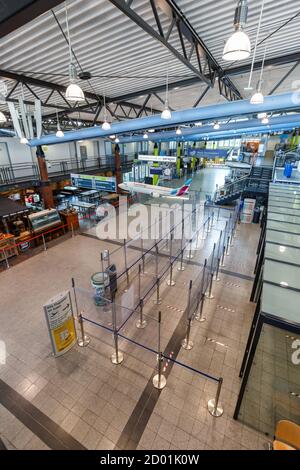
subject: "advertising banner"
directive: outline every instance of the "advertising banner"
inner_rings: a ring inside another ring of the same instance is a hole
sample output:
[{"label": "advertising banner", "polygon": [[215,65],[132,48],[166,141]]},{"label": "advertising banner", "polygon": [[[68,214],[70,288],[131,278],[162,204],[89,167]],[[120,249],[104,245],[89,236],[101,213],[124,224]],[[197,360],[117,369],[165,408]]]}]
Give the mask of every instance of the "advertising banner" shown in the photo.
[{"label": "advertising banner", "polygon": [[72,308],[70,293],[69,291],[65,291],[52,298],[43,306],[46,318],[54,355],[59,356],[63,354],[72,348],[76,342],[76,332]]},{"label": "advertising banner", "polygon": [[110,177],[93,175],[75,174],[71,174],[71,182],[72,186],[76,186],[78,188],[91,189],[100,191],[115,192],[116,190],[116,177]]},{"label": "advertising banner", "polygon": [[209,158],[207,159],[214,158],[226,158],[228,154],[228,150],[224,149],[200,149],[191,148],[188,150],[188,154],[190,157],[205,158]]},{"label": "advertising banner", "polygon": [[149,155],[145,155],[139,154],[138,156],[138,160],[142,161],[159,162],[165,162],[176,163],[177,156],[161,156]]}]

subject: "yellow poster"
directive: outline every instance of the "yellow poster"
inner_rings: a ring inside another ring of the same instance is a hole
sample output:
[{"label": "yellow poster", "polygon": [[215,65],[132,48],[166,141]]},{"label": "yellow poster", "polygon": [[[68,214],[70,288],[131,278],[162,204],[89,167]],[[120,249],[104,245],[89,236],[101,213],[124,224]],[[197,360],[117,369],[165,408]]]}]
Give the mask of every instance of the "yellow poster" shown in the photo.
[{"label": "yellow poster", "polygon": [[76,332],[71,301],[70,292],[66,291],[49,300],[49,301],[44,307],[47,322],[52,345],[54,355],[58,356],[68,351],[76,343]]}]

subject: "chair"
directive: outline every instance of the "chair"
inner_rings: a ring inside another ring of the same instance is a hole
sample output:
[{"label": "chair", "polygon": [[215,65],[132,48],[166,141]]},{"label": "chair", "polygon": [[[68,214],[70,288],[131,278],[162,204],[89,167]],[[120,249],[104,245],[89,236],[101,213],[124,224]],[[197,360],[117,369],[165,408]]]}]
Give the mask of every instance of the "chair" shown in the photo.
[{"label": "chair", "polygon": [[300,426],[290,421],[286,420],[280,420],[276,426],[275,434],[275,438],[273,442],[273,450],[300,450]]}]

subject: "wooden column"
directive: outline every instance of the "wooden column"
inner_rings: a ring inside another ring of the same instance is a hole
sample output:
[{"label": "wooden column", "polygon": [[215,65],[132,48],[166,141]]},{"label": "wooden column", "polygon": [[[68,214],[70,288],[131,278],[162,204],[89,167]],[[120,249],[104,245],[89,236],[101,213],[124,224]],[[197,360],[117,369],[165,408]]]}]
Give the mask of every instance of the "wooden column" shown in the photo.
[{"label": "wooden column", "polygon": [[45,155],[43,151],[42,146],[37,146],[37,150],[36,153],[40,176],[40,191],[44,204],[45,209],[51,208],[55,207],[51,185],[49,179],[46,161],[45,159]]},{"label": "wooden column", "polygon": [[122,183],[123,182],[122,175],[121,162],[120,149],[118,144],[115,144],[114,154],[115,156],[115,166],[116,186],[116,192],[120,194],[121,190],[118,185]]}]

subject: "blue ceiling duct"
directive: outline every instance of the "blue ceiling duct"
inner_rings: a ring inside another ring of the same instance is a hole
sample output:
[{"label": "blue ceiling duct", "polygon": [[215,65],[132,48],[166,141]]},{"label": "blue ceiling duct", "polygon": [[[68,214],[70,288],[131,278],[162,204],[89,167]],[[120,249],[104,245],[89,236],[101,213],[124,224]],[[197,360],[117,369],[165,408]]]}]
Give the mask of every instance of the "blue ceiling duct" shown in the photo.
[{"label": "blue ceiling duct", "polygon": [[112,134],[121,134],[141,130],[146,130],[150,128],[157,128],[177,126],[181,124],[211,119],[219,119],[263,112],[269,112],[283,110],[291,110],[299,108],[300,102],[297,93],[285,93],[287,94],[275,95],[265,97],[264,103],[259,105],[251,105],[249,100],[241,100],[203,107],[193,108],[172,112],[172,118],[167,120],[161,119],[160,115],[156,115],[144,118],[134,119],[113,123],[110,130],[106,131],[97,126],[76,131],[66,132],[62,138],[57,138],[55,134],[48,135],[44,136],[39,139],[32,139],[29,144],[31,146],[56,144],[73,141],[107,137]]},{"label": "blue ceiling duct", "polygon": [[[226,124],[222,124],[220,130],[214,130],[212,125],[185,129],[181,128],[182,134],[178,136],[175,131],[171,131],[149,134],[149,140],[154,142],[176,140],[193,140],[193,135],[204,138],[205,134],[213,138],[218,133],[226,133],[227,131],[231,131],[233,135],[243,129],[252,131],[257,129],[261,132],[272,132],[272,129],[276,130],[280,130],[279,127],[282,128],[287,129],[300,126],[300,114],[286,115],[288,116],[271,117],[270,120],[269,125],[262,125],[262,124],[260,119],[254,119],[236,122],[230,122]],[[145,140],[142,135],[137,135],[133,136],[120,138],[120,143],[140,142]]]}]

